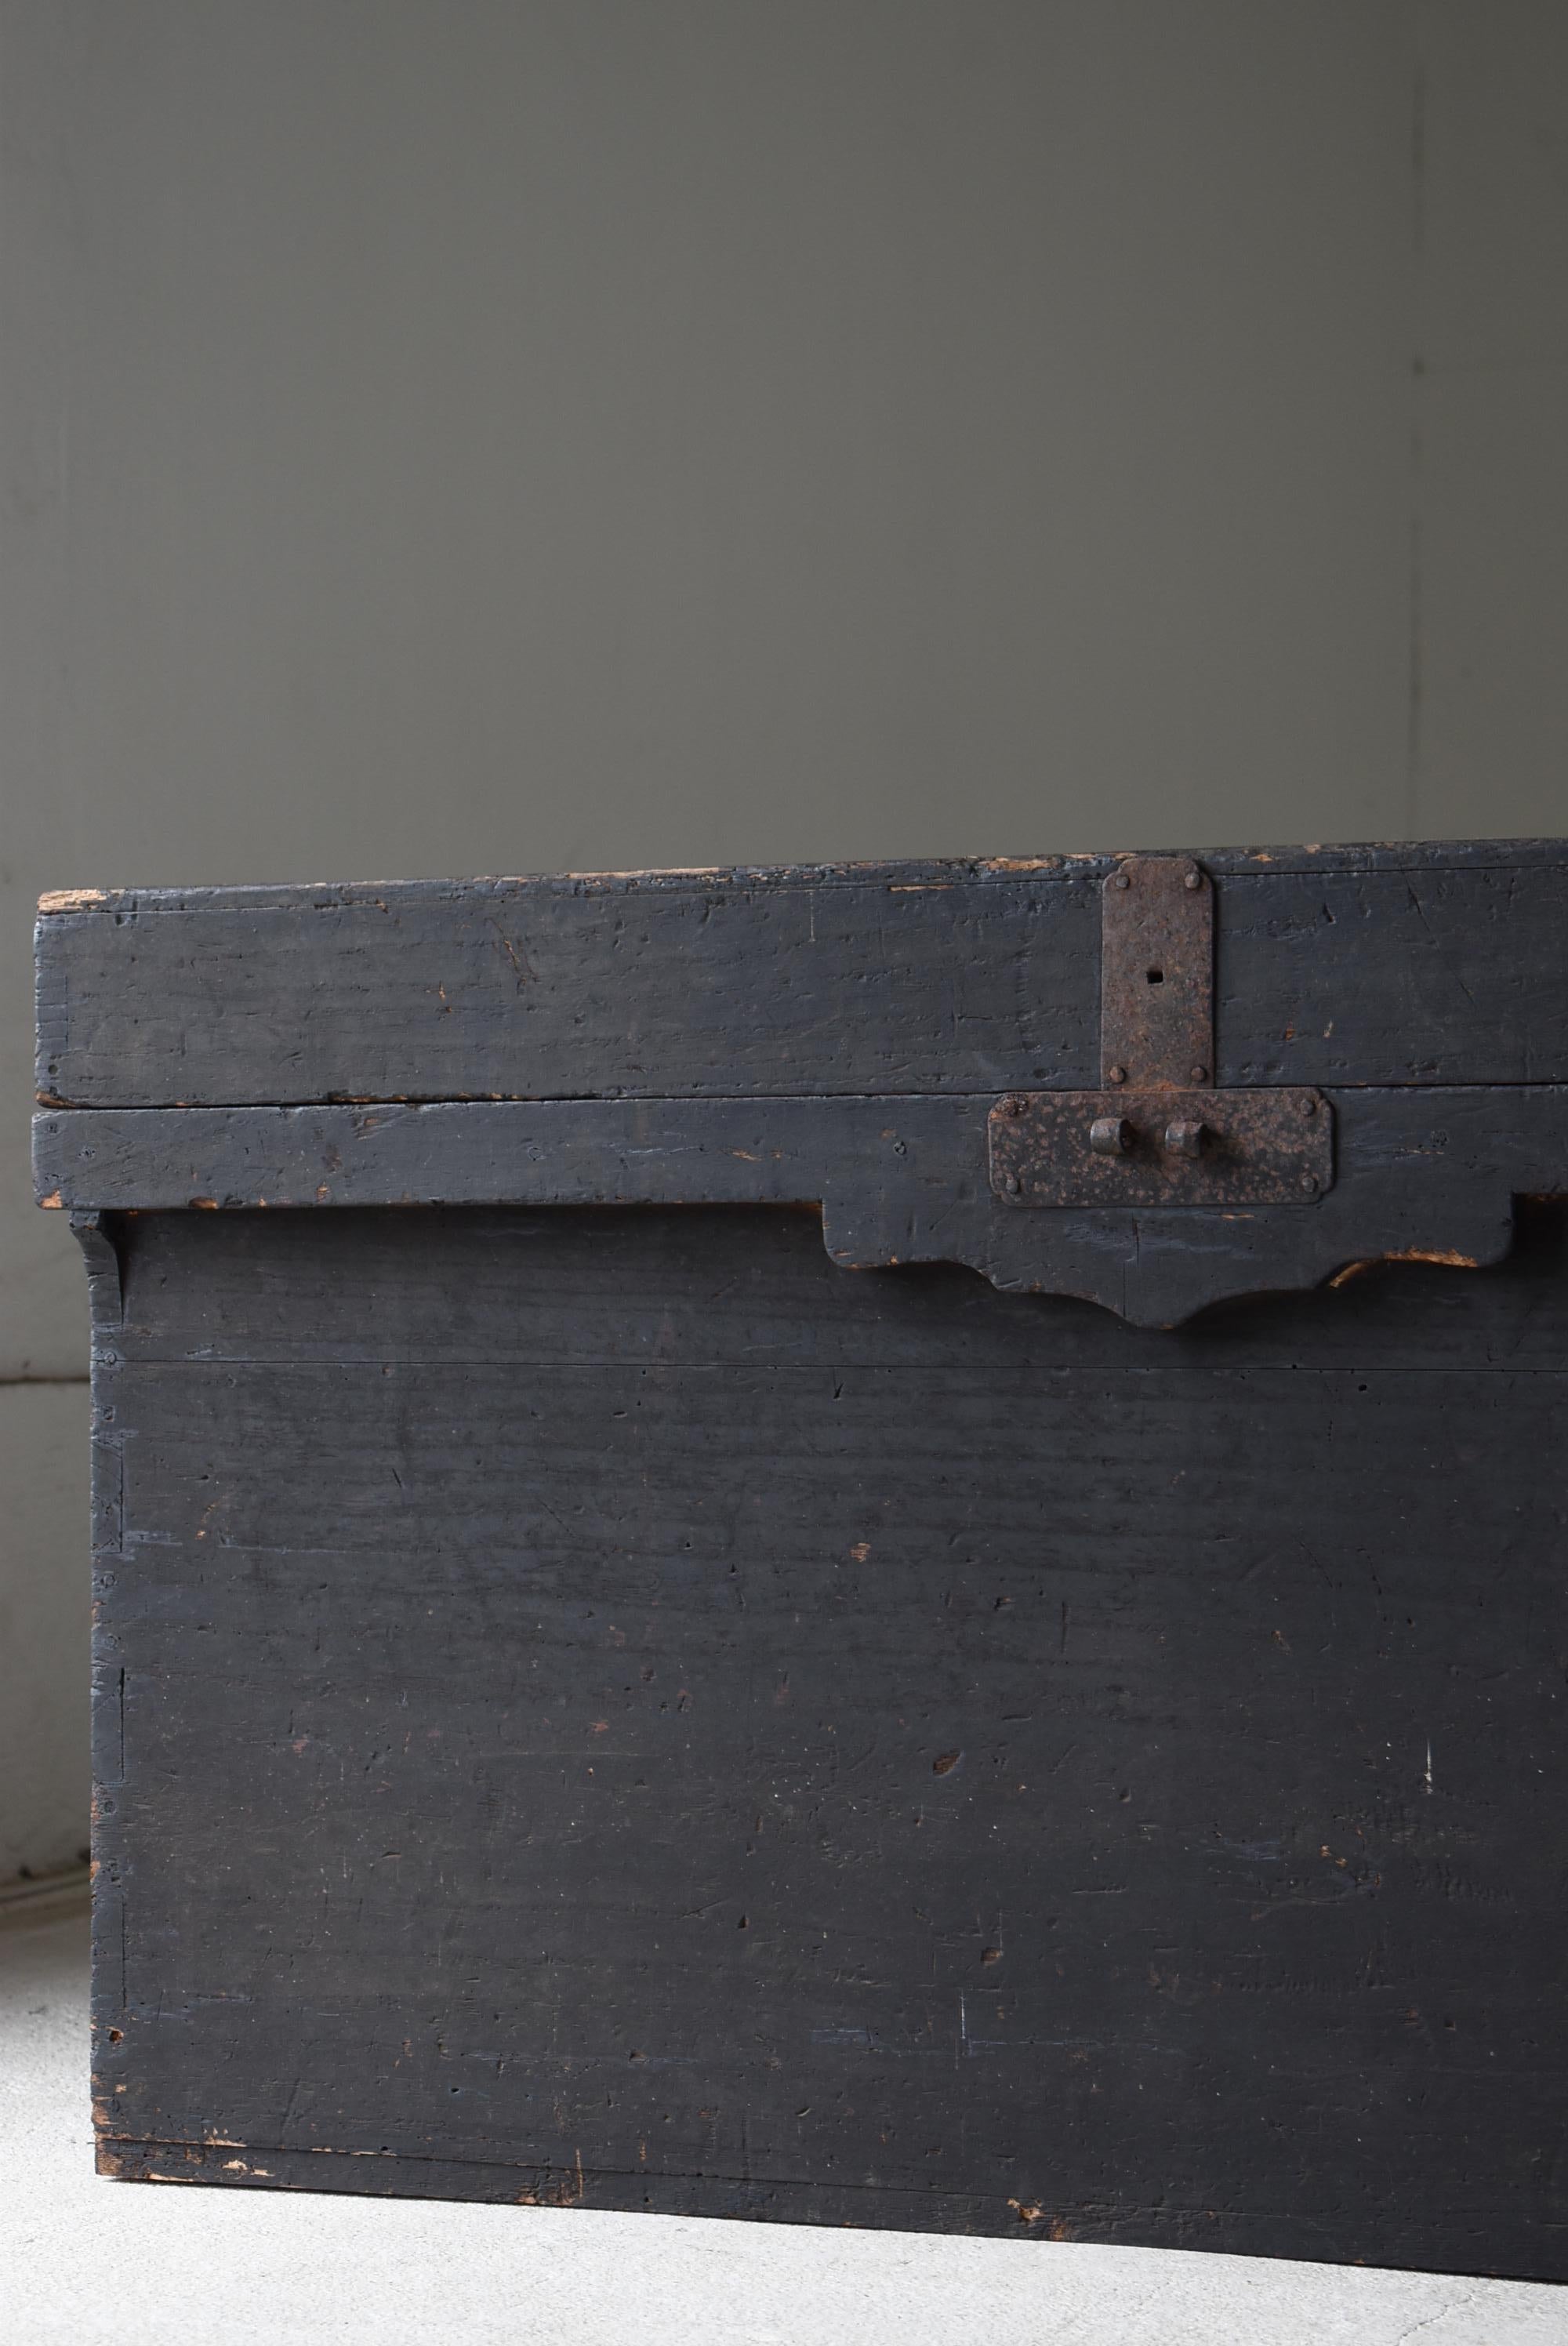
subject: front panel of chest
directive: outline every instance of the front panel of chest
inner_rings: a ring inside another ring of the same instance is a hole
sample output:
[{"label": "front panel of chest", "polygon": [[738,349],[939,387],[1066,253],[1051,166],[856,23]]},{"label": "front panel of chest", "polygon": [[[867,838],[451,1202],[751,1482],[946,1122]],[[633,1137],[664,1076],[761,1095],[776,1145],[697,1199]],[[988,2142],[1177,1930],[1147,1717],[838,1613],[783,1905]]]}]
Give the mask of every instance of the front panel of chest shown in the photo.
[{"label": "front panel of chest", "polygon": [[1554,2146],[1567,2054],[1555,1905],[1563,1851],[1563,1377],[1568,1367],[1568,1238],[1556,1213],[1526,1214],[1513,1256],[1486,1272],[1386,1267],[1308,1296],[1219,1307],[1176,1332],[1134,1331],[1086,1303],[1003,1294],[965,1270],[840,1271],[809,1212],[390,1210],[129,1216],[119,1227],[124,1322],[99,1330],[97,1477],[99,1876],[97,2097],[106,2164],[123,2171],[845,2220],[1568,2274]]}]

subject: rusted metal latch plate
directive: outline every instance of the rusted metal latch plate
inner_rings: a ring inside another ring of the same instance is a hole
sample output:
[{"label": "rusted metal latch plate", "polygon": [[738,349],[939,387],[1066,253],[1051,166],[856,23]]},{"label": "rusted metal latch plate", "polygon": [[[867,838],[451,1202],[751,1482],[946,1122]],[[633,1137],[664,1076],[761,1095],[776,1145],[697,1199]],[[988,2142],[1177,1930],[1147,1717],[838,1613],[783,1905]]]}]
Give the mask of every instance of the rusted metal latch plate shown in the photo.
[{"label": "rusted metal latch plate", "polygon": [[1102,1082],[1132,1087],[1202,1086],[1213,1082],[1213,964],[1214,894],[1212,882],[1198,863],[1185,856],[1125,857],[1106,878],[1103,892],[1101,963]]},{"label": "rusted metal latch plate", "polygon": [[1233,1207],[1311,1203],[1333,1182],[1333,1112],[1317,1090],[1268,1087],[1224,1089],[1215,1086],[1214,967],[1215,892],[1210,876],[1190,856],[1122,857],[1105,878],[1102,907],[1101,1092],[1011,1094],[990,1113],[989,1141],[992,1188],[1001,1198],[1024,1206]]},{"label": "rusted metal latch plate", "polygon": [[1333,1110],[1317,1091],[1300,1088],[1128,1090],[1117,1087],[1097,1092],[1042,1092],[1011,1095],[993,1107],[988,1121],[992,1188],[1009,1202],[1033,1207],[1232,1207],[1310,1203],[1333,1183]]}]

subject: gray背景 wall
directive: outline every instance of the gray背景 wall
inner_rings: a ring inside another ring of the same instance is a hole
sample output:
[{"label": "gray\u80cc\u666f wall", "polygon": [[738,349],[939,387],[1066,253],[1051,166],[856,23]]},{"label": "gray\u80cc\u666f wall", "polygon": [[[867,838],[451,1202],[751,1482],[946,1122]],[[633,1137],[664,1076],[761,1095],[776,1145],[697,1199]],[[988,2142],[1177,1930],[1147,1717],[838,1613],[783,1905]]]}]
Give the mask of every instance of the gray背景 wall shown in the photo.
[{"label": "gray\u80cc\u666f wall", "polygon": [[1568,8],[1548,0],[0,0],[4,835],[0,852],[0,1467],[10,1493],[0,1566],[0,1872],[66,1862],[81,1839],[86,1417],[84,1285],[66,1233],[27,1204],[29,917],[40,888],[1563,830],[1568,598]]}]

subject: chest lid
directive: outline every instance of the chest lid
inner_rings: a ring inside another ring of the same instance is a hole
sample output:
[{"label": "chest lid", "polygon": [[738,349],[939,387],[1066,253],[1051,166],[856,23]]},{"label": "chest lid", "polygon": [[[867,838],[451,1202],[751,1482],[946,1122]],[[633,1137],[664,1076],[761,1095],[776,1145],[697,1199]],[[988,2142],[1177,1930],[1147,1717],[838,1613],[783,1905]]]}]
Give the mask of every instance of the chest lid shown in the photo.
[{"label": "chest lid", "polygon": [[41,1201],[84,1217],[145,1209],[494,1203],[801,1204],[821,1208],[828,1250],[847,1268],[956,1260],[1009,1289],[1084,1295],[1142,1323],[1168,1324],[1226,1295],[1308,1285],[1390,1254],[1479,1264],[1507,1250],[1514,1195],[1568,1189],[1568,846],[1510,842],[605,875],[447,883],[62,893],[40,906],[37,1174]]}]

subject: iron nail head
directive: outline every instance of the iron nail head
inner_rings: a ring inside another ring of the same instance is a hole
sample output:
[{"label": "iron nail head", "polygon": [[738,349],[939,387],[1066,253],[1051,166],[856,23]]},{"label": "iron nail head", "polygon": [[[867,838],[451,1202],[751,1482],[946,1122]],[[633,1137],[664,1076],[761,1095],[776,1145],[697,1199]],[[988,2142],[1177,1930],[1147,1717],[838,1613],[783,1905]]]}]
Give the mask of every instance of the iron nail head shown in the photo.
[{"label": "iron nail head", "polygon": [[1186,874],[1184,884],[1188,891],[1195,892],[1202,886],[1202,873],[1196,866],[1189,869]]},{"label": "iron nail head", "polygon": [[1189,1071],[1189,1077],[1195,1084],[1207,1081],[1209,1072],[1207,1066],[1202,1065],[1194,1065]]},{"label": "iron nail head", "polygon": [[1106,1071],[1108,1082],[1114,1085],[1120,1085],[1126,1081],[1126,1068],[1116,1063]]},{"label": "iron nail head", "polygon": [[1310,1172],[1303,1172],[1299,1178],[1299,1185],[1302,1191],[1308,1194],[1315,1194],[1319,1188],[1318,1177]]}]

